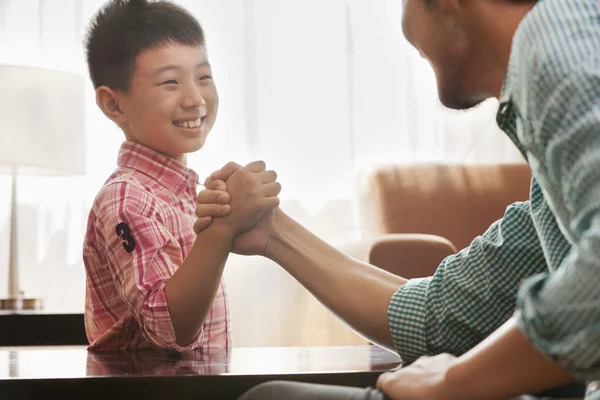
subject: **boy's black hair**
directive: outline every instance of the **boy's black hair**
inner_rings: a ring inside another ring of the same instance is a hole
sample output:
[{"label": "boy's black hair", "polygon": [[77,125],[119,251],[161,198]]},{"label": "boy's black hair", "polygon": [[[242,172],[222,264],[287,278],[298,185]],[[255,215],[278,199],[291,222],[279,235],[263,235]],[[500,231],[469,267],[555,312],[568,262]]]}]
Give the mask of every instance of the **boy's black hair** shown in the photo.
[{"label": "boy's black hair", "polygon": [[184,9],[168,1],[162,0],[157,1],[147,0],[109,0],[92,18],[86,35],[85,42],[87,61],[90,77],[94,87],[107,86],[115,90],[128,91],[131,77],[135,69],[137,57],[145,50],[167,43],[172,42],[190,46],[205,46],[205,40],[204,33],[197,19]]}]

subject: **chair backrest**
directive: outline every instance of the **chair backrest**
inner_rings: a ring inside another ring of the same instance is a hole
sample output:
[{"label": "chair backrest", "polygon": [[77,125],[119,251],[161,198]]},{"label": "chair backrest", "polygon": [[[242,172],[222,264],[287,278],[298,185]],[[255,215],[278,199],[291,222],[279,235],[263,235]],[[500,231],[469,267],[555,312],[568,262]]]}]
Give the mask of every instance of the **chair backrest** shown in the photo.
[{"label": "chair backrest", "polygon": [[420,233],[438,235],[451,241],[458,250],[466,247],[474,238],[483,233],[495,221],[502,217],[508,205],[528,199],[531,179],[531,171],[526,163],[495,164],[450,164],[436,163],[431,164],[393,165],[379,167],[369,172],[360,184],[361,208],[361,222],[369,235],[376,235],[394,233]]}]

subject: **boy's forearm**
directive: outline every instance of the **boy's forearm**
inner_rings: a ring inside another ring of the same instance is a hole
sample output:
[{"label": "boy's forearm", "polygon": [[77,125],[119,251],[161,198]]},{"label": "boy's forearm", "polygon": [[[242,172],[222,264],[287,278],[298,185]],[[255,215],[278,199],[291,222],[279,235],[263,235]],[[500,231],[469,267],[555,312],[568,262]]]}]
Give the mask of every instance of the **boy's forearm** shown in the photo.
[{"label": "boy's forearm", "polygon": [[213,225],[199,234],[190,252],[182,264],[171,278],[166,282],[165,291],[169,311],[178,346],[188,346],[199,333],[212,305],[220,283],[225,264],[232,246],[233,234],[225,226],[215,222]]},{"label": "boy's forearm", "polygon": [[267,256],[277,262],[292,275],[328,308],[360,334],[375,343],[389,349],[394,349],[389,330],[387,311],[391,297],[407,280],[368,264],[359,261],[336,249],[320,239],[281,212],[277,213],[274,232],[267,248]]},{"label": "boy's forearm", "polygon": [[515,320],[511,319],[482,343],[461,357],[453,367],[448,371],[447,379],[451,387],[457,388],[459,396],[466,398],[509,398],[522,394],[534,394],[573,381],[572,377],[564,370],[546,358],[531,345],[521,331],[517,328]]}]

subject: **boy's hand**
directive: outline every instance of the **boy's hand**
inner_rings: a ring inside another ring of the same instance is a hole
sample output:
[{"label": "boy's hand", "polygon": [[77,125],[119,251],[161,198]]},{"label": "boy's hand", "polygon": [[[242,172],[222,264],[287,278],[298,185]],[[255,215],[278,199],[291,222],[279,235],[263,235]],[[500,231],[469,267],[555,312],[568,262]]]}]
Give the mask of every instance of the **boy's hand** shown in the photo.
[{"label": "boy's hand", "polygon": [[[219,223],[225,225],[234,234],[244,232],[253,227],[266,211],[276,208],[280,204],[277,196],[281,190],[281,185],[276,181],[277,175],[274,171],[267,171],[265,163],[261,161],[256,161],[245,166],[232,173],[227,182],[226,188],[230,197],[231,211],[227,217],[218,220]],[[222,192],[217,196],[217,201],[227,199]],[[237,168],[228,163],[229,170],[223,172],[226,174]],[[214,192],[210,197],[206,192],[203,196],[215,198]],[[219,213],[219,203],[217,209],[211,211]],[[226,212],[225,208],[220,212]]]},{"label": "boy's hand", "polygon": [[204,185],[205,189],[200,192],[197,197],[197,201],[196,214],[198,218],[194,225],[194,230],[197,234],[209,227],[212,223],[214,217],[224,217],[230,214],[231,208],[229,204],[230,200],[230,196],[227,190],[227,185],[225,181],[230,178],[231,175],[242,167],[236,163],[230,162],[221,169],[215,172],[205,180]]},{"label": "boy's hand", "polygon": [[[226,181],[236,172],[243,167],[235,163],[230,162],[221,169],[212,173],[206,180],[204,184],[205,189],[198,194],[198,205],[196,211],[198,219],[194,227],[195,232],[197,233],[209,227],[215,217],[221,217],[229,215],[232,209],[228,205],[230,197],[226,191],[227,187]],[[269,242],[273,224],[281,212],[278,207],[271,211],[267,211],[260,219],[252,229],[237,236],[234,242],[233,252],[238,254],[247,255],[264,255]]]}]

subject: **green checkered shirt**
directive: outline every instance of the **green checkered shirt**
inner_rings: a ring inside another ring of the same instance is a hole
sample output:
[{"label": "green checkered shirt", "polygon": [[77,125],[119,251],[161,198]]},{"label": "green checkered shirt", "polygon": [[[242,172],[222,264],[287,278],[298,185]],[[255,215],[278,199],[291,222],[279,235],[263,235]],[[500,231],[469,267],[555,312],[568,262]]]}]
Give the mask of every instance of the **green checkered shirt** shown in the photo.
[{"label": "green checkered shirt", "polygon": [[[411,280],[392,297],[388,311],[391,334],[399,354],[409,360],[424,355],[448,352],[458,355],[472,348],[515,314],[520,328],[537,349],[565,368],[581,381],[590,382],[600,379],[600,0],[541,0],[522,21],[515,35],[497,117],[498,124],[515,143],[526,157],[533,172],[530,201],[509,205],[504,216],[461,252],[445,259],[432,277]],[[600,398],[600,390],[593,390],[598,384],[589,385],[588,398]]]}]

